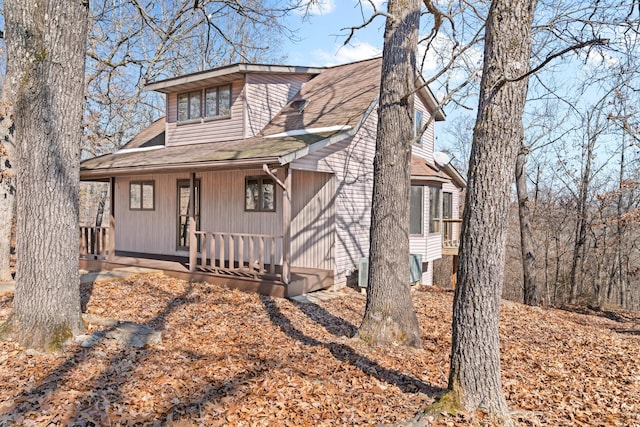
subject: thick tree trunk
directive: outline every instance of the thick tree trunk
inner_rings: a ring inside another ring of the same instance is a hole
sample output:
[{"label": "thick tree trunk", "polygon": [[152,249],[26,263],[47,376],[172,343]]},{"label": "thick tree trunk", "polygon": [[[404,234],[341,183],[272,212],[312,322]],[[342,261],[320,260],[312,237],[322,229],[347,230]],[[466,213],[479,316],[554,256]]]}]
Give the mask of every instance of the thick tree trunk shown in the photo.
[{"label": "thick tree trunk", "polygon": [[539,302],[537,290],[536,271],[534,248],[533,239],[530,222],[531,215],[529,207],[529,200],[526,179],[526,164],[528,152],[528,148],[523,144],[521,144],[517,157],[515,169],[515,177],[518,201],[518,209],[520,228],[523,275],[523,286],[524,290],[523,303],[532,306],[538,306]]},{"label": "thick tree trunk", "polygon": [[468,176],[468,187],[463,220],[463,230],[458,268],[458,286],[455,293],[453,317],[453,334],[449,386],[450,394],[467,410],[482,409],[499,417],[508,419],[507,404],[502,390],[500,369],[499,316],[503,279],[508,209],[516,155],[523,137],[522,117],[528,85],[528,78],[523,76],[528,72],[531,47],[531,26],[536,2],[525,0],[494,0],[491,5],[486,23],[483,73]]},{"label": "thick tree trunk", "polygon": [[409,229],[410,159],[414,125],[414,95],[416,72],[416,54],[420,4],[418,0],[390,0],[388,4],[389,17],[386,24],[384,44],[374,174],[369,262],[369,278],[366,309],[358,334],[364,341],[381,344],[392,343],[420,347],[421,343],[419,326],[411,300],[409,278]]},{"label": "thick tree trunk", "polygon": [[82,130],[84,71],[86,45],[88,2],[80,0],[25,2],[21,0],[5,0],[6,41],[8,56],[8,77],[14,89],[14,108],[18,186],[16,198],[17,208],[17,243],[16,288],[13,309],[7,322],[0,328],[3,335],[13,337],[24,346],[47,350],[58,350],[65,340],[83,330],[80,307],[78,245],[78,217],[79,159]]}]

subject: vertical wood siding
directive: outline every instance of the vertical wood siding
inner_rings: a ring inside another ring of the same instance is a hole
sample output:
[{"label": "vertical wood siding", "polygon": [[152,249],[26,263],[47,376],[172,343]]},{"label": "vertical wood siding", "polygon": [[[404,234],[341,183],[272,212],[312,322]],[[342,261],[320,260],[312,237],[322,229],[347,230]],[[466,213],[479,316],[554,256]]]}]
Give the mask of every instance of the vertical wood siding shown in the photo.
[{"label": "vertical wood siding", "polygon": [[292,213],[291,236],[291,261],[293,266],[297,266],[324,269],[334,269],[334,248],[335,234],[334,211],[335,177],[331,174],[298,170],[294,170],[292,177]]},{"label": "vertical wood siding", "polygon": [[[433,158],[434,146],[434,130],[435,121],[430,124],[428,129],[422,134],[421,144],[414,144],[412,147],[412,154],[418,157],[426,159],[431,163],[435,162]],[[425,104],[420,96],[415,96],[415,108],[423,113],[423,122],[424,124],[430,115],[430,113]]]},{"label": "vertical wood siding", "polygon": [[[176,250],[177,208],[177,181],[190,178],[188,173],[180,174],[162,174],[131,177],[120,177],[116,179],[116,249],[124,251],[187,256],[188,252]],[[244,190],[245,176],[263,175],[262,170],[243,170],[197,173],[196,178],[201,180],[201,229],[209,231],[278,235],[282,234],[281,208],[282,204],[282,190],[276,186],[276,212],[244,212]],[[130,180],[155,180],[155,211],[129,211],[129,184]],[[276,258],[281,259],[280,248]]]},{"label": "vertical wood siding", "polygon": [[291,167],[295,169],[326,172],[335,174],[335,283],[345,282],[347,276],[357,269],[359,258],[368,257],[369,245],[369,232],[371,217],[371,204],[373,181],[373,159],[375,152],[375,144],[377,121],[377,113],[373,112],[366,120],[359,132],[353,137],[322,149],[292,163]]},{"label": "vertical wood siding", "polygon": [[248,74],[246,80],[246,86],[245,137],[256,136],[264,127],[287,103],[293,96],[299,92],[301,87],[310,78],[304,75],[263,74]]},{"label": "vertical wood siding", "polygon": [[192,144],[242,139],[244,135],[244,80],[236,80],[231,83],[231,117],[215,120],[203,120],[197,123],[181,124],[177,124],[177,93],[172,93],[168,95],[168,103],[166,133],[166,143],[168,146]]}]

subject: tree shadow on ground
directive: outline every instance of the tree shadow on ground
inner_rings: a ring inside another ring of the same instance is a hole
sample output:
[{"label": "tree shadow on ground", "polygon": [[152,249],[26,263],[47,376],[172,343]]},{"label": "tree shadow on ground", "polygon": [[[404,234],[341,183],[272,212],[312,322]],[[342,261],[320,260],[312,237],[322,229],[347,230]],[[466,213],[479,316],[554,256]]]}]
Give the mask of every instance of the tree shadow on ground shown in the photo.
[{"label": "tree shadow on ground", "polygon": [[620,324],[619,326],[613,326],[609,327],[610,330],[621,334],[640,335],[640,314],[634,312],[619,310],[611,310],[600,307],[572,305],[565,305],[559,308],[559,309],[567,312],[591,316],[595,316],[607,319]]},{"label": "tree shadow on ground", "polygon": [[311,320],[325,328],[330,333],[335,336],[343,336],[351,338],[356,334],[357,330],[356,326],[340,317],[336,316],[332,314],[322,307],[312,303],[302,303],[292,300],[292,303]]},{"label": "tree shadow on ground", "polygon": [[[148,352],[142,349],[137,350],[124,346],[109,356],[101,373],[92,379],[84,391],[80,393],[72,413],[60,420],[58,425],[101,425],[106,420],[95,420],[85,413],[87,406],[83,405],[86,395],[105,393],[102,404],[107,406],[99,410],[105,417],[107,408],[114,404],[123,403],[120,389],[131,380],[131,374],[135,369],[145,358]],[[84,363],[89,363],[96,358],[96,352],[101,350],[95,345],[85,348],[79,346],[61,363],[40,380],[36,387],[26,387],[14,399],[14,404],[0,414],[0,425],[20,425],[32,415],[48,411],[50,398],[68,379],[72,372]],[[181,306],[196,303],[197,299],[190,297],[194,285],[190,284],[184,292],[168,301],[163,309],[156,316],[141,324],[155,330],[161,330],[165,324],[167,316]],[[107,333],[116,329],[120,325],[114,325],[101,330],[95,333],[96,343],[105,340]],[[112,387],[107,390],[103,388],[109,378],[113,384],[113,377],[118,378],[117,387]],[[89,296],[84,294],[84,292],[91,292],[93,285],[89,287],[83,287],[83,300],[88,300]],[[122,420],[128,425],[128,420]],[[92,404],[91,408],[96,409]]]},{"label": "tree shadow on ground", "polygon": [[[444,389],[427,384],[418,379],[397,371],[383,367],[379,363],[359,354],[348,345],[334,342],[323,342],[306,335],[295,327],[289,318],[283,314],[274,300],[267,296],[260,296],[261,301],[272,323],[288,336],[306,346],[326,348],[336,360],[349,364],[359,369],[364,373],[388,384],[396,386],[405,393],[422,393],[433,398],[437,397]],[[306,314],[313,320],[317,322],[335,335],[340,336],[345,329],[352,329],[355,333],[355,327],[341,318],[342,324],[336,329],[337,318],[326,311],[322,313],[323,308],[317,309],[307,309]],[[326,322],[329,318],[332,322]]]}]

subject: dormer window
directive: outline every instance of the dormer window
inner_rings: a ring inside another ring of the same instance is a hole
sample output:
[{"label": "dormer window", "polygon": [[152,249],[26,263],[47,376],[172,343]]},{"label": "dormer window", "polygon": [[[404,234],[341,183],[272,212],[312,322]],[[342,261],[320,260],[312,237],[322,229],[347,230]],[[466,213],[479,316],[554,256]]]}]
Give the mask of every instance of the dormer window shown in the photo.
[{"label": "dormer window", "polygon": [[178,95],[178,122],[187,121],[205,118],[230,117],[231,91],[231,85],[224,85],[181,94]]},{"label": "dormer window", "polygon": [[230,116],[231,85],[228,85],[211,88],[205,90],[205,117],[219,117]]},{"label": "dormer window", "polygon": [[197,119],[201,117],[201,91],[195,91],[193,92],[186,93],[178,95],[178,121],[184,121],[188,120]]}]

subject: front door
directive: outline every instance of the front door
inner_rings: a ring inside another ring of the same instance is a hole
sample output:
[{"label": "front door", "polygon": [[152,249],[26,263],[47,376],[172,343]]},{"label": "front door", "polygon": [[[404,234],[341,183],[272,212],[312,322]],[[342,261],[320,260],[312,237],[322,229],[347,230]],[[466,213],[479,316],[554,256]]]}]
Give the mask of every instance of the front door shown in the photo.
[{"label": "front door", "polygon": [[[177,180],[177,187],[177,250],[189,250],[189,210],[190,188],[190,180]],[[198,178],[195,182],[195,198],[194,202],[195,210],[196,229],[200,230],[200,181]]]}]

